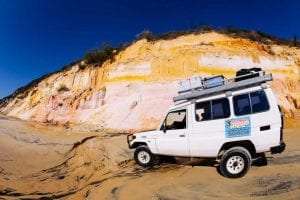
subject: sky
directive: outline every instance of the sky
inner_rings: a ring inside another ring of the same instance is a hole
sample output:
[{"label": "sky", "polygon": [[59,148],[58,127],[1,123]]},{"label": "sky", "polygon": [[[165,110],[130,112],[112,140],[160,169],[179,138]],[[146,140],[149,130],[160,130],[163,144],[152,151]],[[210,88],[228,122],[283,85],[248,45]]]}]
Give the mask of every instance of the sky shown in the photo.
[{"label": "sky", "polygon": [[269,34],[288,39],[296,35],[300,38],[300,1],[294,0],[289,1],[273,0],[250,0],[246,1],[240,0],[208,0],[204,1],[200,0],[111,0],[105,1],[97,0],[0,0],[0,98],[8,95],[18,88],[43,75],[57,70],[68,63],[82,58],[87,51],[99,47],[104,43],[108,42],[114,45],[134,40],[137,34],[145,30],[149,30],[156,34],[172,31],[189,29],[199,25],[211,25],[218,28],[229,26],[253,30],[260,30]]}]

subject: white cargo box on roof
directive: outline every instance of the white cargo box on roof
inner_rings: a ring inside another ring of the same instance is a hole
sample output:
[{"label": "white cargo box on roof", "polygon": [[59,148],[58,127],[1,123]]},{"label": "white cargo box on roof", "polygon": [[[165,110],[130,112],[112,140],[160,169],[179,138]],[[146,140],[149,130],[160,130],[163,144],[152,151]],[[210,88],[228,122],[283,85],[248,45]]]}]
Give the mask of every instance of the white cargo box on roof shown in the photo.
[{"label": "white cargo box on roof", "polygon": [[178,93],[181,94],[186,93],[191,91],[207,89],[220,86],[223,85],[225,81],[223,76],[221,75],[217,75],[215,76],[210,76],[202,78],[201,76],[196,76],[189,78],[185,80],[182,80],[178,82]]},{"label": "white cargo box on roof", "polygon": [[178,84],[178,93],[182,94],[183,93],[187,92],[191,90],[199,90],[203,89],[202,78],[199,76],[196,76],[189,78],[185,80],[179,81]]}]

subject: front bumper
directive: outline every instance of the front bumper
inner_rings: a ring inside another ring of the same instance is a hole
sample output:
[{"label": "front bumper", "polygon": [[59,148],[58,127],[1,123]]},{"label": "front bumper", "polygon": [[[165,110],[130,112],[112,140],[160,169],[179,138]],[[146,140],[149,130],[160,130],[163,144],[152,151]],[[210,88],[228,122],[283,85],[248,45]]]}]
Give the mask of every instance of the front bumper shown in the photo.
[{"label": "front bumper", "polygon": [[281,153],[285,150],[286,144],[283,142],[281,142],[279,146],[271,147],[271,153],[274,154]]},{"label": "front bumper", "polygon": [[132,146],[130,144],[130,142],[134,139],[134,135],[133,134],[129,134],[128,136],[127,134],[127,140],[128,146],[131,150]]}]

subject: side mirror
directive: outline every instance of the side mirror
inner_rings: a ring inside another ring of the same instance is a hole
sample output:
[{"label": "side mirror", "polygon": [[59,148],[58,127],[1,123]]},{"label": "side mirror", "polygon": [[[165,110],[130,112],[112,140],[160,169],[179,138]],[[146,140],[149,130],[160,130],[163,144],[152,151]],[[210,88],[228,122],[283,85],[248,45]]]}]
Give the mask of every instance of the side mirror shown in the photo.
[{"label": "side mirror", "polygon": [[161,129],[163,132],[164,133],[166,133],[166,127],[165,123],[163,123]]}]

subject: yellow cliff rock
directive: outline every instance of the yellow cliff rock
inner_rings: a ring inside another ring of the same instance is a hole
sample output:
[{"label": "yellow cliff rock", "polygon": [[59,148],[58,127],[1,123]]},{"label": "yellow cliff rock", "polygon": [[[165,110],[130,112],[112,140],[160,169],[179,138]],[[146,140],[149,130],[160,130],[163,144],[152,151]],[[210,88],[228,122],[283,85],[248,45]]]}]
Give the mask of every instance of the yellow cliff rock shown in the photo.
[{"label": "yellow cliff rock", "polygon": [[140,40],[134,43],[118,54],[112,62],[107,61],[100,67],[90,65],[82,70],[77,63],[68,70],[56,73],[44,79],[29,92],[25,94],[19,94],[0,109],[5,114],[27,120],[60,124],[84,124],[99,125],[107,130],[130,131],[149,130],[157,127],[160,120],[169,107],[173,104],[172,97],[176,95],[178,80],[197,75],[203,75],[222,74],[228,77],[233,76],[237,69],[251,67],[260,67],[269,72],[273,73],[274,79],[272,86],[280,104],[285,112],[286,117],[294,118],[300,107],[300,80],[299,76],[300,62],[300,50],[293,47],[274,45],[267,45],[245,39],[231,37],[214,32],[199,34],[192,34],[178,37],[177,39],[152,41]]}]

